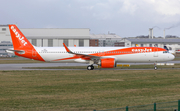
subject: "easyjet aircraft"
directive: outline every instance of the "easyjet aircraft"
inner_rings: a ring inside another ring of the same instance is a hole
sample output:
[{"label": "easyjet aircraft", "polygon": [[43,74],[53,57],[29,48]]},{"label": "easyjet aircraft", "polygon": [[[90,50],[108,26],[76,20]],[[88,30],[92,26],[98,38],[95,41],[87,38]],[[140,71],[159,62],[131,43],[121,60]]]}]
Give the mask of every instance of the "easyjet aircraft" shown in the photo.
[{"label": "easyjet aircraft", "polygon": [[[9,25],[9,28],[13,44],[14,49],[10,49],[6,51],[8,52],[15,53],[15,55],[23,57],[32,59],[47,62],[45,61],[52,62],[65,62],[69,61],[76,62],[90,63],[87,67],[88,70],[93,70],[94,68],[94,64],[100,65],[102,69],[103,68],[114,68],[118,62],[122,63],[127,62],[134,62],[132,63],[141,62],[153,62],[151,63],[164,62],[169,61],[174,59],[174,55],[170,54],[166,49],[155,47],[69,47],[69,48],[63,43],[64,47],[37,47],[33,46],[17,27],[16,25]],[[154,69],[157,69],[156,65],[155,65]]]}]

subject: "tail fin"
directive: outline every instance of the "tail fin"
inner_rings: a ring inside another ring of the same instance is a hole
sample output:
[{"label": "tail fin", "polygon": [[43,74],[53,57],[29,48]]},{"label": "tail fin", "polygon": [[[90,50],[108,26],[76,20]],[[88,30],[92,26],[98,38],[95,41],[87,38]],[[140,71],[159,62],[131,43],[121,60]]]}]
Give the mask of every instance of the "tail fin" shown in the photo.
[{"label": "tail fin", "polygon": [[20,50],[31,49],[34,47],[32,45],[28,40],[18,28],[16,25],[9,25],[9,28],[12,40],[14,48],[14,50]]},{"label": "tail fin", "polygon": [[9,50],[7,51],[14,52],[15,54],[15,55],[24,57],[36,60],[44,61],[44,60],[36,50],[35,48],[28,40],[18,28],[16,25],[9,25],[9,29],[10,31],[11,37],[13,44],[14,49],[13,50]]}]

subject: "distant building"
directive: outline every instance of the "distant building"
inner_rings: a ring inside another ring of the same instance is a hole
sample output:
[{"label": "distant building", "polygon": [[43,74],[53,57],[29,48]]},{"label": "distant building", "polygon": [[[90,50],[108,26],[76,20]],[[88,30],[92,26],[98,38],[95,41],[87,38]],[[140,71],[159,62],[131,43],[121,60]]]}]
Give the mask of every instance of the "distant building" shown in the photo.
[{"label": "distant building", "polygon": [[8,54],[5,50],[8,48],[12,48],[13,46],[11,42],[9,41],[1,41],[0,46],[0,57],[6,57],[14,55],[12,54]]},{"label": "distant building", "polygon": [[21,29],[21,30],[31,43],[36,46],[43,47],[62,47],[64,42],[67,46],[73,47],[75,46],[80,47],[89,47],[89,41],[90,37],[89,33],[89,29],[51,29],[47,28],[49,29]]},{"label": "distant building", "polygon": [[161,38],[156,38],[152,39],[146,38],[148,39],[143,38],[141,39],[137,38],[139,39],[131,38],[127,38],[128,41],[131,42],[131,46],[133,47],[137,46],[135,45],[138,44],[138,46],[145,47],[159,47],[163,48],[165,45],[169,48],[173,50],[180,50],[180,38],[165,38],[167,39]]},{"label": "distant building", "polygon": [[[43,47],[63,47],[63,43],[64,43],[68,46],[72,47],[76,46],[77,47],[89,47],[89,42],[90,36],[89,31],[91,30],[86,28],[80,29],[68,29],[50,28],[43,28],[39,29],[35,28],[29,28],[27,29],[20,29],[22,32],[27,38],[34,46]],[[12,45],[12,43],[11,38],[9,30],[9,26],[7,25],[0,25],[0,55],[3,54],[7,54],[5,51],[5,49],[14,47]]]},{"label": "distant building", "polygon": [[[125,41],[125,39],[117,35],[113,34],[109,33],[111,34],[101,34],[97,35],[93,34],[90,35],[90,43],[93,48],[93,46],[106,47],[122,47],[126,46],[124,39]],[[97,42],[99,43],[94,43]]]},{"label": "distant building", "polygon": [[99,47],[99,39],[90,39],[90,47]]},{"label": "distant building", "polygon": [[[89,33],[89,29],[86,28],[82,29],[62,29],[56,28],[58,29],[52,28],[43,28],[39,29],[35,28],[31,29],[30,28],[26,29],[20,29],[22,32],[27,38],[34,46],[45,47],[54,47],[59,46],[59,47],[63,46],[63,42],[64,43],[68,46],[70,46],[75,47],[73,46],[82,47],[89,47],[89,41],[90,37]],[[0,25],[0,42],[3,41],[10,41],[11,43],[11,39],[8,25]]]}]

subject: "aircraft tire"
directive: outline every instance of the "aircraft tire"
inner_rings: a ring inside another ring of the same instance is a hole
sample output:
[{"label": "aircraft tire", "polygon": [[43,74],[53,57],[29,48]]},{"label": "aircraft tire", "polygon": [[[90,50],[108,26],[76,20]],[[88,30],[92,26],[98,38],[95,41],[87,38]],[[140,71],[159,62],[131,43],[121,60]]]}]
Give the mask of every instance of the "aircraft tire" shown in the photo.
[{"label": "aircraft tire", "polygon": [[94,68],[94,66],[92,64],[91,67],[92,69],[91,70],[95,69]]},{"label": "aircraft tire", "polygon": [[157,70],[158,69],[157,66],[154,66],[154,70]]},{"label": "aircraft tire", "polygon": [[88,65],[87,68],[87,70],[92,70],[92,69],[91,65]]}]

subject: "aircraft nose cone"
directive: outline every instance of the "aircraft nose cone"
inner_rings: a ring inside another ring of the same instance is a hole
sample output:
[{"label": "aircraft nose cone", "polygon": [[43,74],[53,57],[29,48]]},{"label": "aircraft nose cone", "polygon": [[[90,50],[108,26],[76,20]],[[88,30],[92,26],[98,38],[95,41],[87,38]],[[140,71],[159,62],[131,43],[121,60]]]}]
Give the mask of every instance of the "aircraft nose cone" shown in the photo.
[{"label": "aircraft nose cone", "polygon": [[172,53],[169,57],[170,60],[173,60],[175,57]]}]

